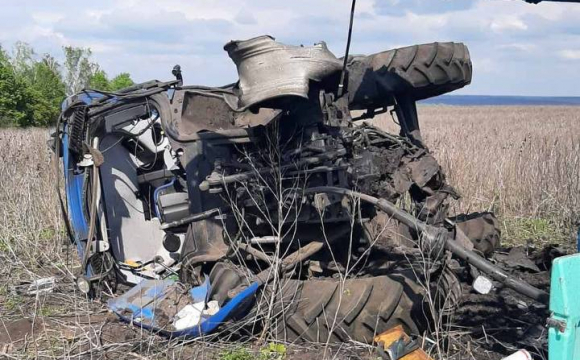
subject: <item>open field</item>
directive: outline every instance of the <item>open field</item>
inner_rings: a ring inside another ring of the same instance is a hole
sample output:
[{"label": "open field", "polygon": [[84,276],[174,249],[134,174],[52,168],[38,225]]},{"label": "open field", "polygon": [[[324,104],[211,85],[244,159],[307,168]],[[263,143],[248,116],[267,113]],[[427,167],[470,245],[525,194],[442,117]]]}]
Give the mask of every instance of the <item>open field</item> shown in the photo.
[{"label": "open field", "polygon": [[[424,139],[447,174],[449,183],[458,189],[463,199],[453,204],[456,212],[489,210],[495,212],[503,223],[502,234],[507,242],[520,242],[528,240],[540,240],[548,242],[569,242],[573,237],[573,227],[580,219],[580,112],[578,107],[495,107],[491,106],[473,107],[423,106],[418,109]],[[385,114],[373,121],[377,125],[395,132],[398,128],[389,115]]]},{"label": "open field", "polygon": [[[0,347],[0,357],[16,358],[120,358],[188,358],[193,354],[203,357],[238,360],[243,358],[224,355],[221,344],[213,343],[201,353],[195,352],[208,342],[195,342],[189,345],[167,341],[135,331],[133,337],[109,335],[117,334],[114,329],[105,335],[105,328],[118,326],[115,320],[109,321],[102,304],[88,302],[75,292],[71,280],[75,263],[74,249],[67,250],[55,192],[56,177],[50,151],[45,144],[49,134],[43,129],[0,129],[0,145],[2,150],[0,171],[0,342],[16,328],[28,333],[26,337],[13,331],[8,339],[13,341],[13,345]],[[455,212],[489,210],[499,214],[504,238],[509,243],[536,242],[573,244],[575,225],[580,219],[580,107],[466,107],[424,106],[419,110],[425,141],[444,168],[450,183],[458,189],[463,197],[452,205]],[[15,284],[48,276],[57,276],[59,285],[54,293],[35,297],[19,296],[11,291]],[[397,131],[389,115],[383,115],[375,124]],[[373,354],[372,349],[363,348],[356,354]]]}]

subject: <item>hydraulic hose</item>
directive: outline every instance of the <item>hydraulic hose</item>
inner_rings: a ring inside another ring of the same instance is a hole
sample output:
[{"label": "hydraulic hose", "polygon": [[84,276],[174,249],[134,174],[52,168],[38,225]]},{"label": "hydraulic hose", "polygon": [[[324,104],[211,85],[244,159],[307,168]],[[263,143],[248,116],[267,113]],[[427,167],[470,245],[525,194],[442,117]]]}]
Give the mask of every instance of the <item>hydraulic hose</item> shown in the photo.
[{"label": "hydraulic hose", "polygon": [[[477,254],[464,248],[449,235],[445,233],[444,238],[444,248],[459,258],[467,262],[488,275],[495,280],[502,283],[507,287],[513,289],[519,293],[544,304],[549,304],[549,294],[519,279],[512,277],[501,269]],[[410,214],[401,210],[392,203],[384,199],[380,199],[369,195],[342,188],[324,186],[305,189],[305,193],[333,193],[351,196],[372,204],[393,218],[425,235],[429,239],[437,239],[438,235],[432,233],[433,227],[417,219]]]}]

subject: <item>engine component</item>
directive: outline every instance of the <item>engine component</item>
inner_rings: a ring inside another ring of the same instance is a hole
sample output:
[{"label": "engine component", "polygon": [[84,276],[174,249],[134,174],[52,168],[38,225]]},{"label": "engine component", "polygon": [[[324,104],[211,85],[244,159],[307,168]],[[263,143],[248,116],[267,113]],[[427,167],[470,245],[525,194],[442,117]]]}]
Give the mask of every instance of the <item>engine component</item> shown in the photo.
[{"label": "engine component", "polygon": [[169,232],[167,232],[165,236],[163,241],[163,245],[166,250],[170,252],[177,252],[181,246],[181,239],[176,234]]},{"label": "engine component", "polygon": [[172,222],[180,220],[185,218],[190,214],[189,209],[189,195],[185,192],[173,192],[175,193],[162,194],[157,197],[157,206],[159,210],[159,215],[163,220],[165,222]]}]

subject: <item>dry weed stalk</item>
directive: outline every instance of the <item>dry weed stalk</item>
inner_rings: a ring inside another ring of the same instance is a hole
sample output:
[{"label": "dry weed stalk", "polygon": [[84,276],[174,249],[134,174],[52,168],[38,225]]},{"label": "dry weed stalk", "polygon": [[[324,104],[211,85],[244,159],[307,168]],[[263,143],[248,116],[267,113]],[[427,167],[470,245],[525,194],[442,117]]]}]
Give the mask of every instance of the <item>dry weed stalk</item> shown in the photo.
[{"label": "dry weed stalk", "polygon": [[[103,318],[104,305],[88,301],[75,291],[70,281],[70,274],[75,272],[74,252],[67,258],[63,230],[54,189],[55,177],[50,151],[46,145],[48,134],[47,129],[1,129],[0,142],[2,149],[0,172],[0,287],[0,329],[16,319],[31,318],[35,325],[33,337],[14,344],[20,350],[0,355],[15,359],[38,358],[104,358],[106,354],[126,358],[185,358],[192,355],[201,358],[211,358],[221,351],[232,347],[231,343],[217,341],[215,337],[186,341],[168,341],[135,329],[133,338],[124,340],[107,335],[108,324]],[[511,231],[513,222],[523,218],[547,219],[564,233],[569,233],[573,224],[580,219],[580,115],[576,108],[562,107],[449,107],[429,106],[419,108],[423,134],[428,145],[444,168],[449,182],[459,189],[463,196],[462,200],[454,205],[456,212],[490,209],[499,214],[504,223],[503,234],[515,240],[523,240]],[[58,276],[59,286],[55,293],[29,298],[12,296],[10,285],[52,275]],[[373,121],[379,126],[397,132],[398,128],[387,115]],[[437,320],[442,330],[441,337],[453,336],[462,331]],[[341,280],[353,275],[354,264],[340,274]],[[274,226],[281,235],[285,235],[278,227]],[[360,346],[349,342],[348,347]],[[279,269],[273,262],[272,269]],[[445,349],[435,351],[444,354]]]},{"label": "dry weed stalk", "polygon": [[[502,235],[507,240],[520,242],[529,239],[549,241],[568,241],[575,225],[580,219],[580,116],[576,107],[506,106],[455,107],[447,106],[419,106],[419,115],[423,136],[427,144],[447,174],[449,184],[458,189],[463,198],[451,209],[457,213],[487,210],[494,211],[503,222]],[[373,120],[374,125],[393,132],[399,131],[389,115],[382,115]]]}]

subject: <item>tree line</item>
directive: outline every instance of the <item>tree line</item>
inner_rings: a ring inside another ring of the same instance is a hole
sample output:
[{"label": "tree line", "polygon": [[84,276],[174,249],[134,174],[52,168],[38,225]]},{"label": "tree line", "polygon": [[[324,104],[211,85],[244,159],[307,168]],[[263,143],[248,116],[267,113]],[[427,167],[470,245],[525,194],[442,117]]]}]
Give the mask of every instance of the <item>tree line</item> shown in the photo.
[{"label": "tree line", "polygon": [[31,46],[25,43],[19,42],[14,45],[11,55],[0,45],[0,126],[49,126],[55,123],[60,113],[62,101],[67,97],[87,88],[105,91],[115,91],[134,84],[129,73],[122,73],[112,78],[108,77],[105,71],[95,62],[91,58],[92,53],[90,49],[69,46],[63,47],[64,59],[62,65],[50,54],[37,54]]}]

